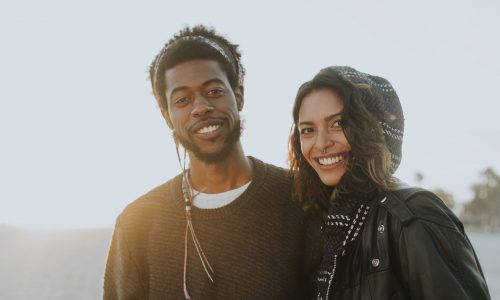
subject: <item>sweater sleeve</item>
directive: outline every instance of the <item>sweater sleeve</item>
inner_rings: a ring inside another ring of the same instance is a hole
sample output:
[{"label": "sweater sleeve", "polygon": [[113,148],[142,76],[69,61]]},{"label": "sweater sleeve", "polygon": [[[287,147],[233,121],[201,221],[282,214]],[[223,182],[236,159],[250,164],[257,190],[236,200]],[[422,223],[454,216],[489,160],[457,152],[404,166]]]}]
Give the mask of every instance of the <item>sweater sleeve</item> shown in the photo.
[{"label": "sweater sleeve", "polygon": [[103,300],[132,300],[147,299],[144,287],[143,288],[138,266],[131,255],[126,238],[126,232],[118,219],[116,223],[108,255],[104,277],[103,294]]},{"label": "sweater sleeve", "polygon": [[307,282],[306,299],[313,299],[317,298],[316,292],[317,290],[317,271],[321,263],[323,254],[323,242],[321,232],[322,217],[320,213],[311,211],[311,212],[306,213],[305,245],[305,247],[302,268],[305,278],[304,280]]},{"label": "sweater sleeve", "polygon": [[417,218],[408,224],[403,225],[398,242],[398,250],[400,257],[401,274],[411,299],[443,300],[450,299],[469,299],[473,300],[490,299],[489,293],[486,284],[479,262],[471,244],[461,227],[458,220],[446,207],[440,205],[439,200],[428,197],[417,197],[410,206]]}]

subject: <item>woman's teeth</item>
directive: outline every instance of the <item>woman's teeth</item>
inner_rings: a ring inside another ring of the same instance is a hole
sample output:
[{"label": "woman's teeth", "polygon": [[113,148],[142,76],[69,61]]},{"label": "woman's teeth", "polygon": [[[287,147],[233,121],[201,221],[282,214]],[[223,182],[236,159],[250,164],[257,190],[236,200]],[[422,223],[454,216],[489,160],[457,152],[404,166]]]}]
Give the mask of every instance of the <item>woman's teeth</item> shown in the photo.
[{"label": "woman's teeth", "polygon": [[344,159],[343,155],[338,155],[336,156],[329,157],[325,158],[322,158],[318,159],[319,163],[322,165],[332,165],[341,161]]},{"label": "woman's teeth", "polygon": [[206,134],[206,133],[210,133],[216,130],[222,126],[220,125],[209,125],[211,126],[206,126],[197,131],[197,133]]}]

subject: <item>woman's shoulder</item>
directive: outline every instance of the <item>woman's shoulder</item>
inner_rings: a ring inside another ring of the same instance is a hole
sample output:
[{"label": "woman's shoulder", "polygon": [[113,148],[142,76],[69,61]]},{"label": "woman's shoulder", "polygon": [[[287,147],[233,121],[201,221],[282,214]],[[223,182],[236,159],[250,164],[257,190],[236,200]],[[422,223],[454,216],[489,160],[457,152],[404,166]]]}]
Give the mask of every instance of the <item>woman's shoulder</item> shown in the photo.
[{"label": "woman's shoulder", "polygon": [[419,220],[433,223],[437,225],[453,228],[462,227],[461,223],[457,217],[445,204],[439,197],[432,192],[423,188],[406,186],[401,188],[385,192],[384,198],[380,202],[380,206],[384,207],[392,216],[397,218],[404,224],[409,223],[415,220]]}]

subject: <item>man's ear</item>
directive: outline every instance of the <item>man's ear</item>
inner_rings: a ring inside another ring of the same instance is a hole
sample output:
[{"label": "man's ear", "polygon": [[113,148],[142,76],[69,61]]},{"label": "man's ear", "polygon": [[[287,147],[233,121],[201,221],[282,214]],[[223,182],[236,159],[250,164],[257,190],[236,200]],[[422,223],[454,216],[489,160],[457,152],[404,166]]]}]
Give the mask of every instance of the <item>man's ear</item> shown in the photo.
[{"label": "man's ear", "polygon": [[161,107],[160,108],[161,113],[164,118],[166,122],[166,123],[171,130],[175,129],[174,128],[169,116],[168,111]]},{"label": "man's ear", "polygon": [[238,111],[240,111],[243,109],[244,103],[244,87],[241,85],[237,87],[235,91],[235,95],[237,104]]}]

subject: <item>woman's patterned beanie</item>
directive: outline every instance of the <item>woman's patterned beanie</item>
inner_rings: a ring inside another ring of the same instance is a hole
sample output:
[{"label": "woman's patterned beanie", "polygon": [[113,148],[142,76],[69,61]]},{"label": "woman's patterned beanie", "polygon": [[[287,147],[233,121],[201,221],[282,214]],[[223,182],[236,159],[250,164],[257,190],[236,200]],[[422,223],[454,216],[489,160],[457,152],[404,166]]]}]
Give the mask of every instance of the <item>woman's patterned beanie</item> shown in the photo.
[{"label": "woman's patterned beanie", "polygon": [[386,144],[391,155],[391,162],[392,172],[395,172],[401,162],[402,152],[402,146],[404,131],[404,116],[400,101],[392,85],[384,78],[360,72],[351,67],[343,66],[333,66],[325,69],[331,71],[356,84],[364,84],[369,86],[372,94],[368,97],[363,97],[364,105],[371,111],[375,110],[380,117],[379,121],[382,127]]}]

